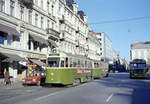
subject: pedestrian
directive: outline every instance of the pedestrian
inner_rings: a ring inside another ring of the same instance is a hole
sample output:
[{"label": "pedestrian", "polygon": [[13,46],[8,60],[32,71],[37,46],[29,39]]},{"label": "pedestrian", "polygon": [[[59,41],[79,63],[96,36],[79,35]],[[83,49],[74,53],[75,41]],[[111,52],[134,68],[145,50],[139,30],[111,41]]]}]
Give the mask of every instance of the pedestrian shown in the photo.
[{"label": "pedestrian", "polygon": [[5,67],[4,72],[4,81],[5,85],[7,85],[11,84],[9,73],[6,69]]}]

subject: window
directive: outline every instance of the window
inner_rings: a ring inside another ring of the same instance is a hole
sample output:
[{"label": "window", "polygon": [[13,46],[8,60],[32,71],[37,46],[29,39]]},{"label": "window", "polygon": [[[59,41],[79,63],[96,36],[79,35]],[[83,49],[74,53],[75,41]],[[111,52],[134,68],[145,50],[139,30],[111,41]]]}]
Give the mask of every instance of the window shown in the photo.
[{"label": "window", "polygon": [[59,6],[58,10],[58,14],[60,14],[61,11],[61,7]]},{"label": "window", "polygon": [[47,20],[47,27],[49,30],[50,26],[50,24],[49,26],[50,22],[51,21]]},{"label": "window", "polygon": [[20,41],[20,37],[18,36],[13,35],[13,38],[12,36],[13,41]]},{"label": "window", "polygon": [[15,4],[13,0],[10,0],[10,15],[13,16],[14,16],[14,10]]},{"label": "window", "polygon": [[7,44],[10,45],[11,45],[13,36],[11,35],[7,35]]},{"label": "window", "polygon": [[62,60],[61,63],[61,67],[64,67],[64,60]]},{"label": "window", "polygon": [[54,6],[52,5],[51,9],[53,9],[51,11],[53,16],[53,14]]},{"label": "window", "polygon": [[43,0],[41,0],[41,7],[43,10]]},{"label": "window", "polygon": [[34,44],[34,49],[36,52],[39,46],[39,42],[34,41],[36,42],[32,43]]},{"label": "window", "polygon": [[47,12],[50,13],[50,4],[51,3],[47,2]]},{"label": "window", "polygon": [[20,9],[21,16],[21,20],[24,20],[24,7],[21,6],[21,11]]},{"label": "window", "polygon": [[38,14],[35,14],[35,26],[38,26]]},{"label": "window", "polygon": [[52,29],[54,29],[54,23],[52,21]]},{"label": "window", "polygon": [[28,19],[30,24],[32,24],[32,11],[29,10]]},{"label": "window", "polygon": [[31,45],[32,39],[31,41],[31,36],[29,34],[29,40],[28,45],[28,49],[31,50]]},{"label": "window", "polygon": [[0,11],[3,12],[5,11],[5,0],[0,0]]},{"label": "window", "polygon": [[44,24],[44,19],[45,18],[41,17],[41,27],[43,30],[44,26],[43,27]]}]

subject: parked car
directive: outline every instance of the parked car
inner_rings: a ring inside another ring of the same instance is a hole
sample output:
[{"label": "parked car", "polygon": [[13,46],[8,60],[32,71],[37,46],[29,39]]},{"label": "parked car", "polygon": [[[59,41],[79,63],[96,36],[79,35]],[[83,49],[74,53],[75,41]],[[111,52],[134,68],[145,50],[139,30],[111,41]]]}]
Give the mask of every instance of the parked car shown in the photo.
[{"label": "parked car", "polygon": [[23,85],[36,85],[40,86],[40,85],[45,83],[45,79],[46,75],[44,71],[42,71],[39,75],[35,76],[30,76],[23,79],[22,78]]}]

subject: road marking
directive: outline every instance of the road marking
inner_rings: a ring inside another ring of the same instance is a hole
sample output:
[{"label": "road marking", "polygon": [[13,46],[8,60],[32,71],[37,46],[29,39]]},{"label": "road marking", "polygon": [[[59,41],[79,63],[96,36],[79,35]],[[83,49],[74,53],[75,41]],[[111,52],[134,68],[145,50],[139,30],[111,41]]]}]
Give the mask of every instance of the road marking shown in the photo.
[{"label": "road marking", "polygon": [[106,102],[108,103],[114,95],[113,93],[107,98]]},{"label": "road marking", "polygon": [[40,97],[35,99],[35,101],[38,101],[45,98],[56,95],[57,94],[61,92],[56,92],[54,93]]}]

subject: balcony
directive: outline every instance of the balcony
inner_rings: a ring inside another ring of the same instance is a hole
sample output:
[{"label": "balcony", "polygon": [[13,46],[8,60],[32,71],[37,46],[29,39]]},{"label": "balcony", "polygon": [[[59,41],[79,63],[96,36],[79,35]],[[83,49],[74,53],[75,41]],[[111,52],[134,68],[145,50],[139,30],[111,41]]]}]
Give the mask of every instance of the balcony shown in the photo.
[{"label": "balcony", "polygon": [[53,29],[49,28],[46,29],[48,35],[49,33],[49,36],[50,34],[49,39],[55,40],[59,40],[60,38],[60,33],[57,31]]},{"label": "balcony", "polygon": [[24,5],[29,9],[32,9],[33,7],[33,0],[19,0],[20,3]]}]

